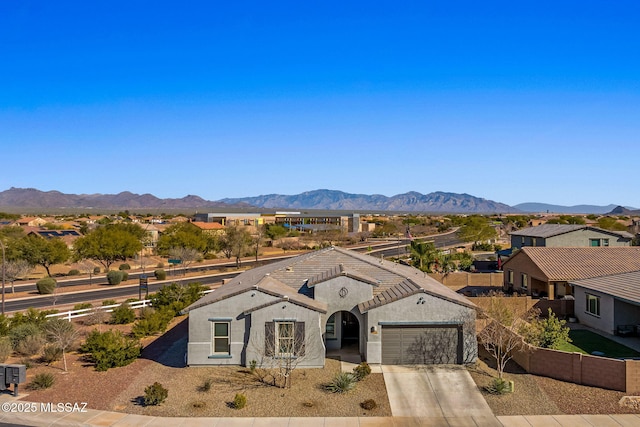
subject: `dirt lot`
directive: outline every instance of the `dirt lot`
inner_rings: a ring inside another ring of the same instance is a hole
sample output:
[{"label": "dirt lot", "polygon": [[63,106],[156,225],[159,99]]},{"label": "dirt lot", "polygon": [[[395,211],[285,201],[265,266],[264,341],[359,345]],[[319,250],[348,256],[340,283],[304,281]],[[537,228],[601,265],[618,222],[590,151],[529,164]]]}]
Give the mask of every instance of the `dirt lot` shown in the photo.
[{"label": "dirt lot", "polygon": [[[37,372],[53,372],[57,381],[52,388],[40,391],[28,391],[23,400],[42,402],[87,402],[90,408],[159,416],[199,416],[222,417],[245,416],[273,417],[284,416],[387,416],[391,414],[382,374],[372,374],[357,384],[353,391],[341,395],[328,392],[323,388],[340,369],[340,361],[327,359],[325,369],[298,369],[294,371],[291,389],[282,389],[260,383],[249,369],[239,367],[189,368],[184,366],[188,322],[184,316],[173,321],[171,330],[157,340],[148,340],[142,357],[130,365],[98,373],[76,353],[69,356],[69,373],[62,373],[62,362],[57,362],[52,366],[36,366],[28,370],[28,382]],[[157,407],[146,407],[141,404],[144,388],[156,381],[160,382],[169,392],[166,402]],[[237,393],[244,393],[247,398],[247,406],[240,410],[232,409],[229,404]],[[374,399],[378,405],[375,410],[363,410],[359,404],[367,399]],[[210,379],[213,383],[209,391],[201,391],[206,379]],[[102,324],[103,331],[112,326]]]}]

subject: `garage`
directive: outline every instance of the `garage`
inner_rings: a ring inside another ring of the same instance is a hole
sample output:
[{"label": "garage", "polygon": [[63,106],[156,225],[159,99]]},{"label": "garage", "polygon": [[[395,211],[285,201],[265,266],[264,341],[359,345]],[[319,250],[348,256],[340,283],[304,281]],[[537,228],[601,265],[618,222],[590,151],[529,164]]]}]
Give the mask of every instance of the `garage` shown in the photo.
[{"label": "garage", "polygon": [[382,364],[393,365],[434,364],[461,364],[463,359],[463,348],[462,325],[454,324],[421,324],[383,325],[381,330]]}]

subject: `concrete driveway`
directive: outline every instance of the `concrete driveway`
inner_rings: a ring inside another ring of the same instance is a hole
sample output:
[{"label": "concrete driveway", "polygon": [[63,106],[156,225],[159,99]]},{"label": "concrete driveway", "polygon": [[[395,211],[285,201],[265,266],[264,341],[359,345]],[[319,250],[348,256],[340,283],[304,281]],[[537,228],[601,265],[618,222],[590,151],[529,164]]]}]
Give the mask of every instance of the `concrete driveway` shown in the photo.
[{"label": "concrete driveway", "polygon": [[501,426],[501,423],[497,420],[467,371],[464,367],[456,365],[401,366],[382,365],[382,369],[393,417],[413,417],[446,419],[449,425],[463,425]]}]

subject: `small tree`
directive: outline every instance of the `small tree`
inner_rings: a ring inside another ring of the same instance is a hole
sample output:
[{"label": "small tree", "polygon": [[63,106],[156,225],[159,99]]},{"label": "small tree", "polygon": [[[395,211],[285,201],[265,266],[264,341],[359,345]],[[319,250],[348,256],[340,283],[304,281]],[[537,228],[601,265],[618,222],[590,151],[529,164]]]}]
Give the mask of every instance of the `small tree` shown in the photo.
[{"label": "small tree", "polygon": [[503,373],[507,363],[512,359],[514,351],[524,347],[524,339],[516,332],[521,328],[522,322],[526,320],[527,313],[520,311],[506,303],[506,298],[502,295],[495,295],[490,298],[488,305],[483,309],[484,324],[478,334],[479,340],[485,349],[495,358],[497,367],[498,378],[502,379]]},{"label": "small tree", "polygon": [[521,328],[521,333],[527,342],[535,346],[543,348],[557,349],[561,347],[563,343],[571,342],[569,335],[569,328],[565,326],[567,321],[557,318],[549,307],[547,319],[541,319],[537,316],[529,323]]},{"label": "small tree", "polygon": [[[12,260],[8,261],[5,265],[5,276],[7,280],[9,280],[11,287],[11,292],[15,294],[14,282],[18,279],[23,277],[29,274],[33,269],[31,265],[25,260],[20,259],[18,260]],[[0,266],[1,269],[1,263]]]},{"label": "small tree", "polygon": [[56,288],[57,282],[56,280],[50,277],[45,277],[47,278],[40,279],[36,284],[37,289],[39,294],[53,294]]},{"label": "small tree", "polygon": [[66,351],[74,344],[78,337],[78,331],[71,322],[59,318],[48,321],[43,328],[47,341],[62,350],[62,357],[65,373],[67,370]]},{"label": "small tree", "polygon": [[120,331],[114,330],[109,330],[102,333],[94,329],[87,337],[85,343],[81,346],[80,350],[89,354],[90,358],[95,364],[96,371],[105,371],[113,367],[125,366],[136,360],[140,355],[142,348],[139,341],[136,339],[124,336]]},{"label": "small tree", "polygon": [[168,390],[159,383],[155,381],[155,383],[145,388],[144,393],[144,404],[147,406],[154,405],[158,405],[164,402],[168,396]]},{"label": "small tree", "polygon": [[121,283],[124,277],[123,271],[120,271],[112,270],[107,273],[107,279],[109,284],[112,285],[117,285]]}]

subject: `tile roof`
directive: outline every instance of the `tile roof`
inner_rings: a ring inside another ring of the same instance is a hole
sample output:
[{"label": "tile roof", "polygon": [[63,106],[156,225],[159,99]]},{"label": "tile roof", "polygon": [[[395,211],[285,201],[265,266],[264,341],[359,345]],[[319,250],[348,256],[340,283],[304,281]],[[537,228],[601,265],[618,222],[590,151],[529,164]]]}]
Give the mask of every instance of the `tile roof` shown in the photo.
[{"label": "tile roof", "polygon": [[[285,294],[292,298],[299,298],[298,303],[311,305],[324,303],[313,300],[313,287],[319,283],[343,275],[373,285],[373,299],[358,306],[363,312],[418,292],[426,293],[464,306],[475,307],[468,299],[444,286],[439,282],[417,269],[348,250],[334,247],[330,247],[248,270],[237,276],[226,284],[197,301],[186,309],[185,312],[264,285],[265,278],[269,277],[270,289],[281,296]],[[314,306],[321,310],[322,306]]]},{"label": "tile roof", "polygon": [[514,255],[504,264],[504,268],[520,257],[526,256],[539,267],[546,276],[548,281],[569,281],[603,276],[640,270],[640,247],[524,247]]},{"label": "tile roof", "polygon": [[640,305],[640,271],[634,271],[632,272],[573,281],[571,283],[578,286],[595,291],[614,296],[616,298]]},{"label": "tile roof", "polygon": [[222,224],[214,222],[209,223],[205,222],[197,221],[192,222],[192,224],[203,230],[222,230],[225,228]]}]

